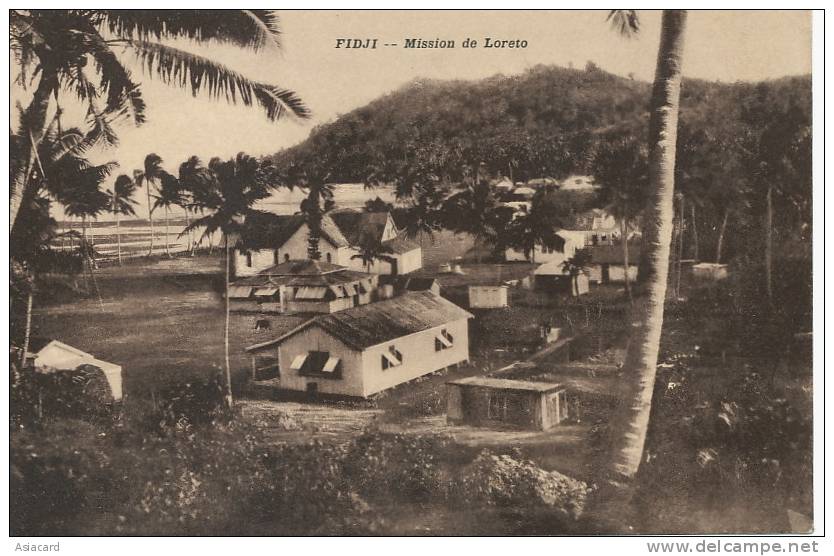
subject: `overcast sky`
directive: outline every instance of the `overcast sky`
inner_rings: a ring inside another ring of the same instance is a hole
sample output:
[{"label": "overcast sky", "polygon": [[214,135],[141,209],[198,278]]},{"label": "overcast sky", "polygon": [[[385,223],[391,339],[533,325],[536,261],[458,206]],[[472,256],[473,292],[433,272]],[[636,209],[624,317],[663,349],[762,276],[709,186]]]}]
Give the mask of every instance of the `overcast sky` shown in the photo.
[{"label": "overcast sky", "polygon": [[[477,79],[496,74],[516,74],[541,63],[582,68],[589,59],[607,71],[644,80],[652,79],[659,36],[660,12],[641,12],[642,30],[636,38],[623,39],[606,24],[606,11],[503,12],[434,12],[388,11],[322,12],[280,11],[284,45],[281,51],[264,50],[259,55],[229,47],[212,46],[194,51],[218,59],[248,76],[297,91],[314,113],[312,121],[270,123],[259,109],[230,106],[162,85],[142,73],[129,53],[121,57],[133,68],[134,78],[140,81],[147,106],[147,123],[137,129],[128,123],[119,126],[120,147],[94,156],[97,160],[117,160],[125,174],[140,166],[145,155],[153,151],[161,155],[167,168],[174,173],[179,163],[194,153],[207,161],[212,156],[229,157],[241,150],[253,155],[269,154],[301,141],[315,125],[326,122],[416,78]],[[691,12],[686,37],[684,75],[719,81],[758,80],[811,72],[811,15],[807,12],[696,12]],[[459,48],[467,36],[482,42],[485,37],[527,40],[527,49],[501,50]],[[397,43],[401,46],[373,50],[335,49],[336,39],[341,38],[378,38],[380,43]],[[454,39],[457,49],[419,50],[401,48],[405,38]]]}]

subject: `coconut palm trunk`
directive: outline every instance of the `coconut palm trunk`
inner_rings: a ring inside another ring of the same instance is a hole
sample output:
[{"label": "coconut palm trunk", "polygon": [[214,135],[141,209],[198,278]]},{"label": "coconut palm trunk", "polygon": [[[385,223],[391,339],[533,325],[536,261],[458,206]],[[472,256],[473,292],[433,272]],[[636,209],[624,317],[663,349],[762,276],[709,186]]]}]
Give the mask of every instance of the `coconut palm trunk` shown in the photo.
[{"label": "coconut palm trunk", "polygon": [[729,211],[725,209],[722,222],[720,227],[719,234],[717,242],[715,262],[718,264],[721,262],[722,250],[726,229],[728,221]]},{"label": "coconut palm trunk", "polygon": [[52,65],[43,62],[40,69],[41,77],[38,86],[34,93],[28,112],[28,127],[25,131],[30,135],[30,142],[26,144],[29,151],[26,163],[15,170],[10,190],[10,233],[16,220],[21,205],[23,201],[30,174],[36,162],[37,146],[40,142],[46,124],[50,100],[52,93],[58,86],[58,75]]},{"label": "coconut palm trunk", "polygon": [[31,332],[32,315],[34,292],[34,278],[30,274],[29,279],[29,288],[27,298],[26,314],[24,338],[22,347],[21,362],[21,369],[25,367],[27,354],[29,347]]},{"label": "coconut palm trunk", "polygon": [[631,288],[629,273],[629,261],[628,238],[628,226],[627,219],[623,218],[621,221],[621,238],[623,255],[624,273],[624,284],[627,297],[630,303],[633,303],[633,298]]},{"label": "coconut palm trunk", "polygon": [[228,239],[228,234],[224,234],[225,264],[225,309],[224,342],[225,373],[227,393],[226,394],[226,402],[229,409],[232,409],[233,405],[232,386],[230,364],[230,351],[229,342],[230,320],[230,306],[229,293],[230,271],[230,251]]},{"label": "coconut palm trunk", "polygon": [[164,207],[164,213],[165,235],[165,248],[167,257],[171,258],[169,238],[169,214],[168,207],[166,204]]},{"label": "coconut palm trunk", "polygon": [[772,260],[773,238],[773,217],[772,196],[773,186],[768,186],[766,197],[765,251],[765,261],[766,291],[768,300],[772,300]]},{"label": "coconut palm trunk", "polygon": [[693,258],[695,262],[699,262],[699,241],[697,229],[696,216],[696,207],[694,202],[690,204],[691,220],[692,229],[693,251]]},{"label": "coconut palm trunk", "polygon": [[154,245],[154,235],[153,212],[153,208],[151,196],[151,190],[150,179],[146,177],[146,187],[148,206],[148,217],[150,229],[150,244],[148,253],[148,257],[151,257],[153,255]]},{"label": "coconut palm trunk", "polygon": [[600,487],[589,506],[589,512],[603,528],[621,528],[629,523],[633,481],[641,464],[648,429],[664,313],[674,216],[674,177],[684,35],[687,13],[681,10],[664,10],[656,72],[651,100],[649,177],[650,199],[644,214],[645,292],[638,298],[632,311],[631,335],[621,375],[621,397],[610,421],[608,455],[604,460]]}]

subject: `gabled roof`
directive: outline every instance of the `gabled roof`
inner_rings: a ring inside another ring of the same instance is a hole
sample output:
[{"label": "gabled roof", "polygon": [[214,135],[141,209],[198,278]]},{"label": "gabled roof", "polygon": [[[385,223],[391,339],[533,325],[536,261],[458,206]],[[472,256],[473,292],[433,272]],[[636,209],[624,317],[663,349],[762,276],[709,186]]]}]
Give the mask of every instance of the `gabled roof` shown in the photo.
[{"label": "gabled roof", "polygon": [[396,237],[382,243],[383,245],[389,248],[395,254],[404,254],[420,248],[420,245],[407,237],[403,234],[401,234]]},{"label": "gabled roof", "polygon": [[378,242],[382,241],[384,231],[389,219],[389,212],[363,212],[355,210],[337,210],[328,214],[346,239],[351,245],[358,246],[364,241],[369,241]]},{"label": "gabled roof", "polygon": [[[251,249],[277,249],[284,245],[305,223],[305,215],[280,215],[259,212],[247,216],[243,224],[238,243],[238,248]],[[321,237],[336,247],[346,247],[350,244],[328,214],[322,216],[321,229]]]},{"label": "gabled roof", "polygon": [[276,339],[263,343],[247,347],[246,351],[256,351],[279,344],[300,332],[315,325],[354,349],[361,351],[373,346],[405,336],[463,319],[474,318],[470,313],[447,300],[430,292],[409,292],[397,297],[313,318]]}]

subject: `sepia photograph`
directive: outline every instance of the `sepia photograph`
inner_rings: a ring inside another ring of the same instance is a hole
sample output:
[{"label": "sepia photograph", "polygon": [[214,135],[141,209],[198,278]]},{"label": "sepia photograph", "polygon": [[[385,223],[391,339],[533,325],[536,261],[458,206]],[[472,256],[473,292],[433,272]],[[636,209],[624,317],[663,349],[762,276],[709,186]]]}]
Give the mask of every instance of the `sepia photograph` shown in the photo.
[{"label": "sepia photograph", "polygon": [[[822,344],[814,341],[814,322],[822,326],[822,273],[812,272],[822,237],[812,223],[823,185],[812,149],[821,104],[812,42],[817,14],[802,10],[505,10],[9,9],[9,532],[12,551],[68,551],[87,537],[268,537],[822,535]],[[692,544],[645,546],[644,552],[702,552]],[[772,551],[815,552],[810,543],[785,539]]]}]

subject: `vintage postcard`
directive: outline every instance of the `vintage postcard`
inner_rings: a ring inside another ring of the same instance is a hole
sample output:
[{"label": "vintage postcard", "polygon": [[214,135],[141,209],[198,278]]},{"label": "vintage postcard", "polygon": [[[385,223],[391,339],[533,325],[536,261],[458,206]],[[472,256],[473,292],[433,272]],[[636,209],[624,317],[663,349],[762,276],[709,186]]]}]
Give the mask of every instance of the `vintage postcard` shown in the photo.
[{"label": "vintage postcard", "polygon": [[810,11],[595,10],[551,11],[402,11],[11,9],[9,13],[10,68],[9,209],[10,399],[10,530],[19,551],[54,551],[67,547],[39,537],[210,536],[508,536],[804,534],[822,532],[813,442],[812,294],[812,150],[812,21]]}]

